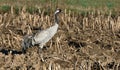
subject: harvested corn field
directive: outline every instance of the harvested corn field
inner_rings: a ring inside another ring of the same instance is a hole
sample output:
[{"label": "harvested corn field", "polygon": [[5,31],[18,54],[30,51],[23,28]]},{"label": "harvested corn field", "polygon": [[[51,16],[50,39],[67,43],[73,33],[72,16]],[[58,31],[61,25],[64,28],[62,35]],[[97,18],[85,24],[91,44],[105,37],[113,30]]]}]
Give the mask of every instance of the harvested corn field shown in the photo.
[{"label": "harvested corn field", "polygon": [[59,28],[57,34],[44,46],[43,51],[43,57],[45,61],[43,62],[42,62],[38,52],[38,47],[36,46],[28,49],[26,54],[22,54],[21,49],[21,43],[25,35],[33,34],[37,32],[38,30],[42,30],[48,28],[54,24],[54,20],[53,15],[54,15],[53,11],[47,12],[46,13],[46,9],[42,9],[40,10],[36,13],[30,13],[26,11],[26,7],[22,7],[17,13],[16,15],[14,8],[15,7],[10,7],[10,12],[4,13],[4,12],[0,14],[0,69],[3,70],[111,70],[109,69],[116,70],[120,70],[120,18],[119,13],[115,15],[111,12],[107,13],[109,14],[103,13],[99,10],[83,13],[76,13],[73,11],[65,9],[62,9],[63,13],[62,12],[59,16]]}]

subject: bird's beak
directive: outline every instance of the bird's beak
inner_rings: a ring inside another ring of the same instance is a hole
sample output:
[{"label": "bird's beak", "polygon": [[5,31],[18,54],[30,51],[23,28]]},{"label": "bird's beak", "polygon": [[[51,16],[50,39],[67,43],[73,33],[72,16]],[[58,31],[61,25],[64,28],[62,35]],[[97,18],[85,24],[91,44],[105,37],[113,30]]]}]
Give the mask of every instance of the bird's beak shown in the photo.
[{"label": "bird's beak", "polygon": [[64,13],[62,10],[61,13]]},{"label": "bird's beak", "polygon": [[64,12],[62,11],[59,13],[64,14]]}]

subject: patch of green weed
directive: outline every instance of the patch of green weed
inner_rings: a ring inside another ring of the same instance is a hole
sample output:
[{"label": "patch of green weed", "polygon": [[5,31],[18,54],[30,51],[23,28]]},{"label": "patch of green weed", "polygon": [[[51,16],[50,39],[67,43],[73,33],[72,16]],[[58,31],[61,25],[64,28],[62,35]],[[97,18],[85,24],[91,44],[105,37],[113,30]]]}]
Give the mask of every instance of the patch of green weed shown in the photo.
[{"label": "patch of green weed", "polygon": [[11,10],[11,7],[8,5],[2,5],[4,6],[0,6],[0,12],[4,12],[3,13],[7,12]]}]

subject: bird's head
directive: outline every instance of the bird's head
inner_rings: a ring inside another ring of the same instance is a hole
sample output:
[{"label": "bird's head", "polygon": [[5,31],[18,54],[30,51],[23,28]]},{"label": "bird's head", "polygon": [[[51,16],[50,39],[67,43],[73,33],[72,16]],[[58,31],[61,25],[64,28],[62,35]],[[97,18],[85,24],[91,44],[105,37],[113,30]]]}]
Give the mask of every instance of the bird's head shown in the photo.
[{"label": "bird's head", "polygon": [[57,14],[61,12],[61,9],[57,9],[55,12],[55,14]]}]

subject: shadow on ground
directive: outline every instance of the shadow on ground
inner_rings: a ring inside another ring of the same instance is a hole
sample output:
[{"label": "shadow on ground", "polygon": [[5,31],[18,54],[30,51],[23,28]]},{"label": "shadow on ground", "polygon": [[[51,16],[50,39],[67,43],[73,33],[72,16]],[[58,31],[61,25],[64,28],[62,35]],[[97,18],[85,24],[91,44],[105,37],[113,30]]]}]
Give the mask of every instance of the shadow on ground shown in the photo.
[{"label": "shadow on ground", "polygon": [[12,55],[17,54],[22,54],[22,51],[12,50],[5,49],[1,49],[0,52],[3,54],[8,55],[10,52]]}]

